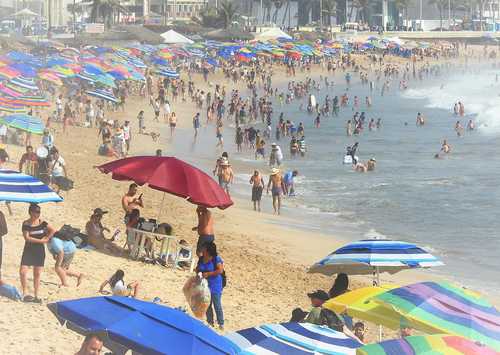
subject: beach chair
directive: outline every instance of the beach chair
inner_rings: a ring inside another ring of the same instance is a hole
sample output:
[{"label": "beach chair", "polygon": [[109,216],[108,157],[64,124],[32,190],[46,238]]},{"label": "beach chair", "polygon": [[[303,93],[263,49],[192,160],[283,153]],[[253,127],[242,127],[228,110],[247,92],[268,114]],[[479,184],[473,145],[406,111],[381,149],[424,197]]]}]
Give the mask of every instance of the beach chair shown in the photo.
[{"label": "beach chair", "polygon": [[194,252],[193,247],[192,247],[187,244],[181,243],[181,241],[178,241],[176,247],[176,252],[175,265],[177,268],[180,262],[184,262],[188,264],[189,266],[190,272],[193,272],[194,266]]}]

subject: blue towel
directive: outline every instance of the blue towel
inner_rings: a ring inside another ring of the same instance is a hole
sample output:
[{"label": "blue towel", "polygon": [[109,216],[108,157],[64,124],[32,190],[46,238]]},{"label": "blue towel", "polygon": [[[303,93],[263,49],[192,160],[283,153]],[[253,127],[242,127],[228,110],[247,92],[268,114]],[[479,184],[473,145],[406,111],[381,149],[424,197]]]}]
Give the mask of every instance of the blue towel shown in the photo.
[{"label": "blue towel", "polygon": [[3,296],[8,298],[12,300],[18,301],[22,299],[20,292],[18,291],[16,287],[11,285],[4,284],[0,286],[0,296]]}]

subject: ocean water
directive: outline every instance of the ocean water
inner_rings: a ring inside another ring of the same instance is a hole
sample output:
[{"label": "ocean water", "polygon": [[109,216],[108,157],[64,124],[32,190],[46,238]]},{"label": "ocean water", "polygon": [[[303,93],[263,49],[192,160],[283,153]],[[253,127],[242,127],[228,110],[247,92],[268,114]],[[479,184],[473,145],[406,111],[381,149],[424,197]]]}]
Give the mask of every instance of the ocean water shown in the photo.
[{"label": "ocean water", "polygon": [[[486,69],[477,74],[466,74],[452,71],[438,78],[429,78],[422,82],[411,81],[407,91],[400,91],[394,81],[389,92],[381,97],[379,87],[373,93],[373,106],[369,109],[362,104],[359,110],[366,112],[367,118],[382,118],[382,129],[370,133],[367,128],[358,137],[346,137],[345,123],[354,113],[351,107],[343,109],[338,117],[322,118],[320,130],[313,127],[314,116],[299,110],[299,103],[305,103],[306,99],[282,107],[276,102],[274,106],[274,121],[284,111],[286,119],[304,123],[308,152],[305,158],[291,159],[287,151],[289,141],[282,139],[279,143],[285,153],[285,169],[298,169],[300,174],[296,182],[297,197],[285,200],[283,214],[295,216],[296,226],[355,240],[373,236],[381,236],[413,242],[442,258],[446,266],[432,270],[470,287],[488,292],[500,292],[500,284],[497,280],[500,250],[500,190],[497,185],[500,173],[500,84],[495,79],[496,71]],[[201,162],[208,170],[221,150],[215,148],[215,128],[206,125],[195,142],[192,137],[192,131],[178,132],[175,143],[175,154],[188,160]],[[246,197],[251,193],[248,181],[253,168],[269,171],[264,161],[254,161],[252,152],[236,154],[230,127],[225,129],[226,148],[238,167],[233,192]],[[363,162],[374,156],[377,161],[377,171],[363,174],[354,172],[350,165],[342,165],[345,147],[359,141],[358,155]],[[473,118],[478,129],[458,138],[453,128],[458,118],[452,114],[453,103],[458,100],[465,104],[466,116],[460,120],[464,127],[468,119]],[[345,82],[338,82],[333,88],[314,93],[319,103],[323,103],[325,94],[341,96],[346,90]],[[370,95],[369,87],[354,83],[348,91],[351,98],[355,95],[361,98]],[[442,139],[447,139],[453,152],[441,160],[432,158],[440,150]],[[422,112],[426,118],[425,127],[415,127],[416,112]],[[271,212],[271,198],[263,198],[264,212]]]}]

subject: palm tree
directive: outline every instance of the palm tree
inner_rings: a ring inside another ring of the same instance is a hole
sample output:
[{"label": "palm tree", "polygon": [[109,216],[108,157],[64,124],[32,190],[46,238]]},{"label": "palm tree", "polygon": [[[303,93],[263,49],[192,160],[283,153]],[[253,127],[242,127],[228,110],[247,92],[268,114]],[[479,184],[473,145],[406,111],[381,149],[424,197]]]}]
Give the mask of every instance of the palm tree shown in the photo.
[{"label": "palm tree", "polygon": [[399,13],[404,14],[405,24],[405,26],[407,26],[408,20],[408,8],[412,0],[395,0],[394,4],[398,10]]},{"label": "palm tree", "polygon": [[448,6],[448,1],[450,0],[430,0],[429,3],[431,5],[435,5],[437,8],[439,13],[440,21],[440,29],[442,32],[443,24],[443,14],[446,8],[447,10]]},{"label": "palm tree", "polygon": [[322,6],[323,8],[323,13],[322,15],[323,23],[330,27],[332,25],[331,20],[332,16],[336,15],[337,9],[337,4],[336,0],[323,0]]},{"label": "palm tree", "polygon": [[234,5],[234,3],[229,0],[225,0],[220,3],[219,12],[220,15],[225,29],[226,29],[230,26],[237,14],[238,7]]},{"label": "palm tree", "polygon": [[127,9],[122,6],[119,0],[93,0],[90,18],[92,22],[98,22],[101,18],[103,22],[109,29],[113,23],[117,14],[122,13],[128,13]]},{"label": "palm tree", "polygon": [[276,24],[277,20],[278,13],[280,9],[281,9],[283,5],[283,1],[281,0],[273,0],[273,4],[275,9],[272,17],[272,22]]},{"label": "palm tree", "polygon": [[272,5],[273,5],[272,0],[264,0],[263,3],[263,4],[262,22],[270,22],[271,15],[271,11]]}]

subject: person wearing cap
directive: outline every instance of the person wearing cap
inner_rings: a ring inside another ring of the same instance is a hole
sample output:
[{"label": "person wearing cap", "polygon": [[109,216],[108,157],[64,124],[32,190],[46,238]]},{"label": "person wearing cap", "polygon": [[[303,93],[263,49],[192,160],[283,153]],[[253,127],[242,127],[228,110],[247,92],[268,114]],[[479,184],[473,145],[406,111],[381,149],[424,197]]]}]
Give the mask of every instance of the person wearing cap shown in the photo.
[{"label": "person wearing cap", "polygon": [[375,158],[372,158],[366,163],[367,171],[373,171],[375,170],[376,162]]},{"label": "person wearing cap", "polygon": [[283,180],[280,169],[273,168],[271,172],[267,186],[267,194],[269,194],[270,187],[271,189],[272,193],[274,213],[279,215],[281,207],[281,197],[285,189]]},{"label": "person wearing cap", "polygon": [[328,294],[322,290],[318,290],[307,295],[310,299],[312,307],[304,321],[307,323],[310,323],[320,325],[322,324],[322,320],[321,313],[323,303],[327,301],[329,298]]},{"label": "person wearing cap", "polygon": [[110,230],[102,225],[102,220],[103,216],[109,212],[105,211],[100,208],[96,208],[93,213],[90,217],[90,219],[86,224],[85,228],[88,238],[87,242],[94,247],[99,250],[104,251],[102,250],[109,251],[115,253],[121,253],[121,249],[115,245],[109,240],[104,237],[104,232],[110,232]]}]

